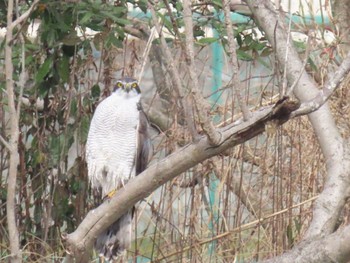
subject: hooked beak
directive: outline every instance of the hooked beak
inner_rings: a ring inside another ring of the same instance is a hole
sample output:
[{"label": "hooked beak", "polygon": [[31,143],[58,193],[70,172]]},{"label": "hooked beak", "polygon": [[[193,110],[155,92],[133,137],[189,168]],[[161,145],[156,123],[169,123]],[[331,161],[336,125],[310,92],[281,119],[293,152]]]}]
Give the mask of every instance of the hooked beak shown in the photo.
[{"label": "hooked beak", "polygon": [[128,82],[125,86],[125,90],[128,94],[129,93],[131,89],[131,86]]}]

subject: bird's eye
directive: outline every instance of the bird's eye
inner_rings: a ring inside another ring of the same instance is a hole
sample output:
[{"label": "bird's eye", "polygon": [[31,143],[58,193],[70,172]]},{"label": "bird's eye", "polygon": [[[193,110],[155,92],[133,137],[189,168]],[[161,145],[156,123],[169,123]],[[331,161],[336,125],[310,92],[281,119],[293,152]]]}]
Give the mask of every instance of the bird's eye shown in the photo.
[{"label": "bird's eye", "polygon": [[118,89],[123,87],[123,84],[121,82],[117,82],[115,88],[114,86],[114,91],[116,91]]},{"label": "bird's eye", "polygon": [[133,83],[131,87],[134,89],[137,88],[137,83]]}]

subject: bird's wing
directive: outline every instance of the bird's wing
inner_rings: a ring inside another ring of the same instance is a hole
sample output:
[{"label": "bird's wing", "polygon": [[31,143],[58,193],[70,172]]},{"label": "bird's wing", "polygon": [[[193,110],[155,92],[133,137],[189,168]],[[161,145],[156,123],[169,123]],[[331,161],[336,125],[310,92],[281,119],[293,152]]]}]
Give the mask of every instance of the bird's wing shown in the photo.
[{"label": "bird's wing", "polygon": [[137,147],[136,160],[136,175],[137,175],[144,171],[146,168],[151,156],[152,151],[152,147],[148,132],[149,124],[147,117],[145,113],[142,108],[141,104],[138,105],[140,115],[138,129]]}]

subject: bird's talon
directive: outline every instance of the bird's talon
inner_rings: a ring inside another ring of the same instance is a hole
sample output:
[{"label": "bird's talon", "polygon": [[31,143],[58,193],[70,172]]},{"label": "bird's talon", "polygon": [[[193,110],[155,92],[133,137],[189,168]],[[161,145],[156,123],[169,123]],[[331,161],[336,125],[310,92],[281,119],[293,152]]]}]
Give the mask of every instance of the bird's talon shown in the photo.
[{"label": "bird's talon", "polygon": [[106,199],[110,199],[116,194],[117,190],[115,189],[106,194],[104,198],[103,197],[103,201],[108,200]]}]

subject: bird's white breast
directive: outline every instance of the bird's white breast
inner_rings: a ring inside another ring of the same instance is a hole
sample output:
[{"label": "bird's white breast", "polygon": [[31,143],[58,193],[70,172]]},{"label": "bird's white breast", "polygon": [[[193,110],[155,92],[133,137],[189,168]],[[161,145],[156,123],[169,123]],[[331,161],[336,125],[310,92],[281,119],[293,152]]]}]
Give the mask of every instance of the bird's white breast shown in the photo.
[{"label": "bird's white breast", "polygon": [[129,178],[135,176],[135,160],[137,144],[137,129],[139,122],[139,112],[137,106],[140,99],[140,95],[130,95],[126,92],[121,94],[114,93],[99,104],[92,119],[88,136],[86,151],[86,155],[88,167],[88,174],[93,188],[97,187],[101,187],[103,196],[111,191],[127,182]]}]

